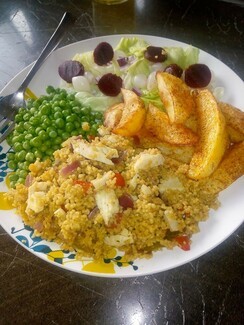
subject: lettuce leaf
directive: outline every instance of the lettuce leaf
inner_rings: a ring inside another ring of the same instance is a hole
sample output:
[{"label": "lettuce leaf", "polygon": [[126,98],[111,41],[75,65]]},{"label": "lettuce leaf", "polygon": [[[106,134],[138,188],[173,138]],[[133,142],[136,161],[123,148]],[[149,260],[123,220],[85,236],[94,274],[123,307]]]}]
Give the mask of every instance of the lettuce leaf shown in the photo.
[{"label": "lettuce leaf", "polygon": [[127,89],[131,89],[133,85],[133,80],[134,76],[141,74],[143,74],[147,76],[150,74],[150,68],[149,63],[146,59],[142,58],[134,62],[128,69],[126,74],[123,79],[124,79],[124,87]]},{"label": "lettuce leaf", "polygon": [[84,65],[85,71],[90,71],[94,76],[95,77],[99,77],[107,73],[111,73],[115,74],[119,76],[121,75],[121,71],[119,66],[117,60],[113,59],[111,63],[107,65],[100,66],[96,64],[95,64],[93,56],[93,51],[92,51],[80,54],[76,54],[72,59],[78,61]]},{"label": "lettuce leaf", "polygon": [[168,57],[166,61],[165,60],[165,65],[168,65],[174,63],[178,64],[182,69],[186,69],[189,65],[193,64],[198,63],[199,55],[199,49],[196,48],[191,46],[189,46],[185,48],[179,47],[166,47],[165,49],[168,55]]},{"label": "lettuce leaf", "polygon": [[119,43],[115,49],[116,50],[118,50],[124,52],[127,56],[134,55],[138,58],[142,58],[144,56],[144,52],[148,45],[148,44],[145,40],[135,37],[128,38],[124,37],[122,37]]},{"label": "lettuce leaf", "polygon": [[152,104],[164,111],[165,110],[163,104],[159,95],[159,94],[158,90],[150,91],[144,90],[142,94],[141,98],[145,104],[146,108],[150,102]]},{"label": "lettuce leaf", "polygon": [[121,94],[115,97],[106,96],[102,94],[96,95],[92,94],[88,92],[77,92],[75,96],[78,101],[81,102],[84,106],[89,107],[93,110],[96,111],[104,111],[109,107],[117,103],[122,102],[122,96]]}]

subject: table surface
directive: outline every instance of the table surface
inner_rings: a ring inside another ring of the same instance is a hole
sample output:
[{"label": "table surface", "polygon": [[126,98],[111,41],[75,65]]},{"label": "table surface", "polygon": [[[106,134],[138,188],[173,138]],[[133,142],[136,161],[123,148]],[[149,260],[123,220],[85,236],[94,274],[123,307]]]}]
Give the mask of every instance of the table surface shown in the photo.
[{"label": "table surface", "polygon": [[[164,324],[243,324],[243,226],[239,229],[214,250],[186,265],[154,275],[122,279],[113,279],[90,277],[63,270],[49,264],[31,254],[19,245],[0,227],[0,324],[29,324],[33,321],[37,324],[145,324],[149,325]],[[166,37],[192,44],[210,53],[225,63],[243,79],[244,75],[244,8],[243,1],[201,1],[170,0],[166,1],[156,0],[130,0],[124,4],[113,6],[98,5],[88,0],[41,0],[37,1],[21,0],[0,1],[0,89],[4,87],[18,72],[35,60],[51,35],[64,11],[69,11],[77,17],[76,25],[67,33],[60,46],[96,36],[125,33],[144,34]]]}]

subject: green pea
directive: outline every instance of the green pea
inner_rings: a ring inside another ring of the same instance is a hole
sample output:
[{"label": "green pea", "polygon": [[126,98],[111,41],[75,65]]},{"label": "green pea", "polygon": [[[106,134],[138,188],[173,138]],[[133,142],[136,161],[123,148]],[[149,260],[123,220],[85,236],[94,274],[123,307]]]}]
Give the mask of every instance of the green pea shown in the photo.
[{"label": "green pea", "polygon": [[66,110],[63,110],[63,116],[66,117],[70,115],[71,113],[72,112],[68,109],[64,109]]},{"label": "green pea", "polygon": [[56,111],[53,116],[54,116],[54,119],[57,120],[63,117],[63,115],[61,111]]},{"label": "green pea", "polygon": [[26,134],[25,136],[25,140],[31,140],[33,137],[33,135],[31,134]]},{"label": "green pea", "polygon": [[71,132],[71,136],[78,136],[79,135],[79,131],[78,130],[74,130]]},{"label": "green pea", "polygon": [[42,156],[42,152],[40,150],[36,150],[35,152],[34,150],[34,154],[35,158],[40,158],[41,160]]},{"label": "green pea", "polygon": [[54,140],[54,144],[61,144],[63,141],[63,139],[59,136],[57,136]]},{"label": "green pea", "polygon": [[8,161],[16,159],[15,158],[15,153],[11,152],[9,152],[8,151],[7,156]]},{"label": "green pea", "polygon": [[59,103],[59,106],[63,108],[66,107],[66,103],[67,104],[65,100],[61,100]]},{"label": "green pea", "polygon": [[25,161],[26,155],[26,151],[25,150],[21,150],[21,151],[16,153],[16,159],[19,161]]},{"label": "green pea", "polygon": [[52,138],[56,138],[57,136],[57,132],[54,130],[53,130],[49,132],[49,136]]},{"label": "green pea", "polygon": [[21,170],[19,173],[20,178],[21,178],[25,179],[28,173],[26,170]]},{"label": "green pea", "polygon": [[34,147],[39,147],[40,146],[42,142],[40,138],[39,137],[35,137],[30,140],[30,145]]},{"label": "green pea", "polygon": [[25,113],[23,116],[23,120],[25,121],[29,121],[30,117],[31,117],[30,113]]},{"label": "green pea", "polygon": [[23,149],[27,150],[28,151],[31,147],[30,142],[28,141],[24,141],[22,145],[23,145]]},{"label": "green pea", "polygon": [[67,132],[71,132],[74,128],[74,125],[71,123],[66,123],[65,128],[65,129]]},{"label": "green pea", "polygon": [[63,128],[65,125],[65,123],[63,119],[61,118],[57,118],[55,122],[55,124],[56,124],[58,128]]},{"label": "green pea", "polygon": [[13,173],[9,175],[9,179],[12,183],[12,181],[17,181],[18,177],[19,176],[15,174],[17,173]]},{"label": "green pea", "polygon": [[15,170],[17,168],[17,164],[16,161],[12,160],[9,160],[8,163],[8,167],[13,170]]},{"label": "green pea", "polygon": [[74,101],[75,99],[75,95],[73,94],[68,94],[67,96],[67,100],[70,102]]},{"label": "green pea", "polygon": [[49,85],[50,86],[47,86],[46,90],[47,94],[51,94],[55,92],[55,90],[53,86]]},{"label": "green pea", "polygon": [[36,108],[35,107],[31,107],[30,110],[30,112],[33,116],[36,112]]},{"label": "green pea", "polygon": [[46,149],[48,150],[44,153],[48,156],[51,156],[53,154],[53,150],[49,148],[50,149]]},{"label": "green pea", "polygon": [[69,133],[67,132],[63,132],[62,134],[62,138],[65,140],[69,138]]},{"label": "green pea", "polygon": [[20,152],[23,148],[22,144],[18,142],[17,143],[13,143],[13,147],[16,152]]},{"label": "green pea", "polygon": [[41,129],[39,132],[38,137],[39,135],[40,139],[44,140],[48,138],[48,135],[45,130]]},{"label": "green pea", "polygon": [[20,184],[24,184],[25,182],[25,178],[19,177],[18,181],[16,182]]},{"label": "green pea", "polygon": [[39,149],[41,152],[46,152],[47,148],[48,148],[46,144],[42,144]]},{"label": "green pea", "polygon": [[30,162],[30,163],[35,161],[35,157],[36,158],[34,153],[30,152],[29,151],[26,155],[26,161]]}]

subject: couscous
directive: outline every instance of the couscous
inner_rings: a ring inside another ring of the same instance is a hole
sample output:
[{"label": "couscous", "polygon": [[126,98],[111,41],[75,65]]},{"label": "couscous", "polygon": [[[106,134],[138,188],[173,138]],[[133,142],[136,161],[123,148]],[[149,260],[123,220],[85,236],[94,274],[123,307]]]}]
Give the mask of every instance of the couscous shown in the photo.
[{"label": "couscous", "polygon": [[186,175],[187,163],[164,154],[162,149],[151,144],[151,148],[135,137],[127,138],[113,134],[102,128],[100,132],[102,135],[90,141],[86,141],[80,136],[71,138],[64,142],[61,149],[54,152],[54,160],[37,161],[29,166],[30,173],[27,177],[25,185],[19,184],[7,194],[25,224],[35,228],[35,235],[59,243],[63,249],[77,251],[77,257],[81,256],[92,257],[97,260],[105,258],[113,247],[125,252],[125,258],[151,257],[152,252],[165,247],[170,249],[177,245],[186,250],[190,249],[190,236],[197,232],[199,222],[208,219],[209,208],[217,208],[218,204],[217,197],[218,191],[209,182],[208,178],[198,181],[190,180]]}]

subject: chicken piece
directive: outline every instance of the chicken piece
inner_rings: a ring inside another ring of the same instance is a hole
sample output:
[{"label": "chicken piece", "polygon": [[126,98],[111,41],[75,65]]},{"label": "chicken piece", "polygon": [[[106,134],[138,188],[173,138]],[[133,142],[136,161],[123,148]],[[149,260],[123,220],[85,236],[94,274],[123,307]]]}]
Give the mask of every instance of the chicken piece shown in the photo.
[{"label": "chicken piece", "polygon": [[96,203],[101,215],[104,220],[105,224],[108,225],[110,219],[119,212],[119,203],[118,199],[114,190],[107,188],[105,189],[99,190],[95,195],[95,197]]},{"label": "chicken piece", "polygon": [[72,142],[73,149],[75,153],[79,154],[88,159],[98,161],[104,163],[108,165],[114,165],[114,164],[111,159],[112,158],[118,158],[119,156],[118,151],[115,149],[101,144],[93,143],[89,143],[80,139]]}]

